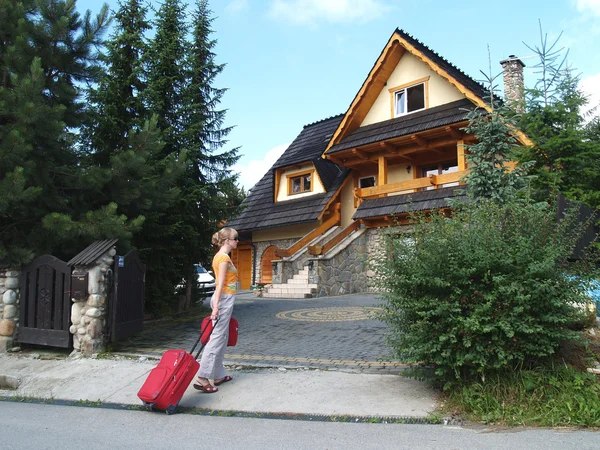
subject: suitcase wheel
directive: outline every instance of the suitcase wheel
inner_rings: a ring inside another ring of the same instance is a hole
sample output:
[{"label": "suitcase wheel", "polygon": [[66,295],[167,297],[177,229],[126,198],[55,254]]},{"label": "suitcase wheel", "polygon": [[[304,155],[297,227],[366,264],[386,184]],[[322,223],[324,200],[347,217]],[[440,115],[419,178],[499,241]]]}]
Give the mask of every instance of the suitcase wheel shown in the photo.
[{"label": "suitcase wheel", "polygon": [[175,405],[169,405],[166,409],[165,411],[167,415],[171,415],[174,414],[177,406]]}]

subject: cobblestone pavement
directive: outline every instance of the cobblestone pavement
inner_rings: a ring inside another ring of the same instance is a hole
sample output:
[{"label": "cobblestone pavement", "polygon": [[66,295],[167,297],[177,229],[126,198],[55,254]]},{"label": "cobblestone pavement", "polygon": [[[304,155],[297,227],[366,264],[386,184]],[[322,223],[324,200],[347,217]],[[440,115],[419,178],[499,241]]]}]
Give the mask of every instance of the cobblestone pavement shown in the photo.
[{"label": "cobblestone pavement", "polygon": [[[225,364],[235,365],[325,368],[377,373],[398,373],[406,367],[399,362],[386,360],[389,352],[384,342],[385,324],[372,316],[379,310],[379,299],[374,295],[352,295],[311,299],[269,299],[257,298],[250,292],[238,294],[233,316],[239,321],[239,337],[237,346],[228,348],[225,357]],[[116,343],[113,349],[116,353],[159,356],[168,348],[191,348],[198,335],[201,316],[147,324],[143,332]]]}]

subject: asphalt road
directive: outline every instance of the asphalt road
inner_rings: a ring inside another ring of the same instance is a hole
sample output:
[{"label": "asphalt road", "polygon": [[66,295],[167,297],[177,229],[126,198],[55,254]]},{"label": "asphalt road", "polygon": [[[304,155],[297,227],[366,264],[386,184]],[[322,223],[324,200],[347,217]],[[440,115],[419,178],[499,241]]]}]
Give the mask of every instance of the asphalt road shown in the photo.
[{"label": "asphalt road", "polygon": [[592,431],[510,429],[506,430],[478,429],[430,425],[370,424],[336,423],[225,417],[213,417],[179,414],[171,416],[143,411],[129,411],[98,408],[0,402],[0,448],[5,450],[22,449],[52,449],[73,450],[164,448],[172,449],[207,448],[255,450],[272,449],[326,449],[330,450],[407,449],[415,450],[428,449],[511,449],[546,450],[550,449],[573,450],[599,449],[600,445],[600,433]]}]

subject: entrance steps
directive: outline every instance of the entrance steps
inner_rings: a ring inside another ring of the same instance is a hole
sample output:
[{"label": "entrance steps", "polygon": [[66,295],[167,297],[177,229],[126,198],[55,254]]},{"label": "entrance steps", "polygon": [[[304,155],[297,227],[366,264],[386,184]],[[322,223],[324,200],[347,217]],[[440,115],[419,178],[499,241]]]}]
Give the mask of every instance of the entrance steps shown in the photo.
[{"label": "entrance steps", "polygon": [[304,267],[299,273],[295,275],[285,283],[281,284],[273,284],[264,291],[263,296],[265,298],[312,298],[317,290],[318,285],[309,283],[309,271],[307,267]]}]

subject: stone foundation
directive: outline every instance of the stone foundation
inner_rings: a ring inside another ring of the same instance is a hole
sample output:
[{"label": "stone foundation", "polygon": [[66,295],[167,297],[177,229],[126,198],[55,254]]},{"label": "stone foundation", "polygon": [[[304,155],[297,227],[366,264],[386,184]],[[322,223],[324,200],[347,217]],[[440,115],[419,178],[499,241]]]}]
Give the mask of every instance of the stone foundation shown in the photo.
[{"label": "stone foundation", "polygon": [[16,268],[5,268],[0,270],[0,353],[4,353],[12,350],[17,340],[19,317],[20,294],[19,283],[20,270]]},{"label": "stone foundation", "polygon": [[111,275],[116,249],[112,248],[100,258],[92,266],[74,266],[73,275],[81,275],[88,274],[88,296],[84,299],[73,299],[73,304],[71,310],[71,324],[70,331],[73,335],[73,348],[87,356],[103,351],[106,345],[104,332],[107,325],[107,300],[109,292],[108,275]]}]

